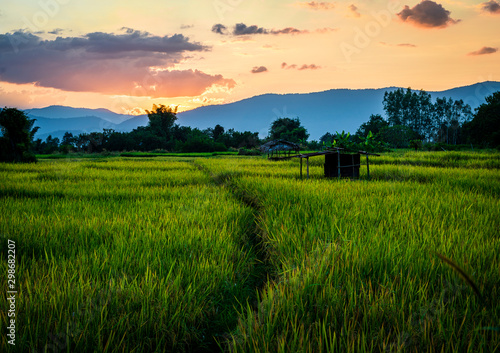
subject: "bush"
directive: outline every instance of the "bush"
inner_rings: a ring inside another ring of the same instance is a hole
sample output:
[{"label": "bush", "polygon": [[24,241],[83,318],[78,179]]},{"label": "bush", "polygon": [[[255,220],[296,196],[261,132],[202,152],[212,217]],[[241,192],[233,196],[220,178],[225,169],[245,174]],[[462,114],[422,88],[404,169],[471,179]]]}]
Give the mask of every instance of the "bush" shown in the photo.
[{"label": "bush", "polygon": [[242,148],[238,150],[238,155],[243,155],[254,156],[261,155],[261,153],[259,149],[250,149]]},{"label": "bush", "polygon": [[461,145],[454,145],[443,143],[427,143],[423,145],[423,149],[427,151],[444,151],[442,150],[449,151],[458,151],[469,150],[472,148],[471,145],[459,144]]},{"label": "bush", "polygon": [[421,140],[415,139],[417,140],[411,140],[410,143],[409,147],[416,150],[414,151],[416,151],[423,148],[422,147],[423,145]]},{"label": "bush", "polygon": [[227,147],[222,143],[215,143],[214,141],[206,139],[194,138],[187,141],[183,143],[179,141],[176,144],[176,150],[184,153],[199,152],[223,152],[227,151]]}]

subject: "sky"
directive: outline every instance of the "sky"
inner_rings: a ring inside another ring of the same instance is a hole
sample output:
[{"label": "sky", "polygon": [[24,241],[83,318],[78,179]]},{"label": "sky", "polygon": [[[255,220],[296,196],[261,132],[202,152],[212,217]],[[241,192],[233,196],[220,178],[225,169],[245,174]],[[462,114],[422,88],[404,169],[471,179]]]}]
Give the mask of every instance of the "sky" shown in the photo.
[{"label": "sky", "polygon": [[228,103],[266,93],[306,93],[338,88],[360,89],[396,86],[435,91],[486,81],[500,81],[500,0],[479,1],[457,0],[420,1],[404,0],[301,1],[269,0],[17,0],[4,2],[0,9],[0,105],[22,109],[59,105],[90,108],[106,108],[121,114],[142,114],[154,104],[176,105],[181,112],[204,105]]}]

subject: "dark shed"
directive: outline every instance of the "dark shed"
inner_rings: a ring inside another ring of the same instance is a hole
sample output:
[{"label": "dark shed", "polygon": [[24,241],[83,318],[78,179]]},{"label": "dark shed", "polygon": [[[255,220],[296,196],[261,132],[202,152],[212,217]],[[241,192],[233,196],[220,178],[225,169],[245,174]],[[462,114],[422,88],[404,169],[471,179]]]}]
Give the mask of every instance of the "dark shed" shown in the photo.
[{"label": "dark shed", "polygon": [[[340,177],[359,178],[360,160],[360,153],[353,154],[349,154],[331,153],[325,155],[325,162],[324,167],[325,177],[338,177],[339,171],[340,169]],[[340,159],[340,165],[339,162],[339,157]]]},{"label": "dark shed", "polygon": [[309,179],[309,157],[324,155],[325,159],[324,171],[325,177],[337,177],[335,178],[347,177],[354,179],[359,178],[360,174],[359,170],[361,165],[361,154],[366,155],[367,177],[370,178],[369,169],[369,162],[368,155],[380,156],[378,154],[370,153],[363,151],[359,151],[356,153],[341,153],[342,148],[333,148],[323,151],[297,155],[292,157],[300,158],[300,175],[302,178],[302,160],[306,158],[307,176]]}]

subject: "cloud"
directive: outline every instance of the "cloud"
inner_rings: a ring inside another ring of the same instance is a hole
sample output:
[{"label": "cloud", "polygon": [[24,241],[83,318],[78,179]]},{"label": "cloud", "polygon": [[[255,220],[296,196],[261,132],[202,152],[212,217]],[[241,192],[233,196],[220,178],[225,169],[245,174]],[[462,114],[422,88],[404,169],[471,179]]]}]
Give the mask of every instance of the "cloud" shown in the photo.
[{"label": "cloud", "polygon": [[295,6],[303,8],[305,8],[313,10],[330,10],[334,8],[336,6],[332,3],[328,2],[319,2],[313,1],[311,2],[299,2],[295,4]]},{"label": "cloud", "polygon": [[498,48],[488,47],[482,47],[482,48],[476,51],[471,52],[466,55],[473,56],[483,55],[496,53],[498,50]]},{"label": "cloud", "polygon": [[43,40],[34,34],[20,31],[0,35],[0,80],[16,84],[33,83],[40,87],[51,87],[67,91],[84,92],[97,92],[107,94],[164,97],[195,96],[201,94],[213,85],[220,85],[229,89],[235,87],[235,82],[220,75],[210,75],[197,70],[172,70],[174,65],[186,59],[186,53],[204,51],[209,49],[197,42],[192,42],[181,34],[161,37],[125,28],[125,34],[116,34],[97,32],[87,34],[81,37],[58,37],[54,40]]},{"label": "cloud", "polygon": [[[237,36],[255,35],[259,34],[266,35],[286,35],[305,34],[311,32],[307,30],[301,30],[294,27],[288,27],[281,29],[268,29],[254,25],[247,25],[243,23],[237,23],[234,27],[232,32],[230,34],[227,30],[227,27],[221,24],[217,24],[212,27],[212,32],[223,35],[231,34]],[[315,30],[315,32],[320,33],[325,33],[337,30],[333,28],[323,28]]]},{"label": "cloud", "polygon": [[48,32],[50,34],[58,35],[62,33],[63,31],[63,29],[59,28],[57,28],[53,30]]},{"label": "cloud", "polygon": [[275,35],[288,34],[295,34],[308,33],[308,30],[300,30],[296,28],[292,27],[288,27],[281,29],[273,29],[269,30],[262,27],[259,27],[255,25],[248,26],[243,23],[239,23],[235,25],[233,32],[234,35],[241,35],[264,34],[271,34]]},{"label": "cloud", "polygon": [[414,48],[417,47],[416,45],[409,43],[390,44],[385,42],[379,42],[381,45],[388,46],[406,47]]},{"label": "cloud", "polygon": [[303,65],[299,68],[297,69],[300,70],[313,70],[320,69],[321,67],[314,64],[308,65],[305,64]]},{"label": "cloud", "polygon": [[450,11],[445,10],[442,5],[430,0],[423,0],[412,8],[406,5],[403,10],[399,13],[397,15],[402,21],[410,23],[417,27],[428,28],[443,28],[448,26],[448,25],[457,23],[461,20],[455,20],[450,17]]},{"label": "cloud", "polygon": [[269,32],[272,34],[278,35],[285,34],[302,34],[310,32],[306,30],[300,30],[296,28],[292,27],[288,27],[283,29],[278,30],[274,30],[274,29]]},{"label": "cloud", "polygon": [[298,66],[295,64],[289,65],[285,62],[284,61],[281,65],[281,68],[284,69],[294,69]]},{"label": "cloud", "polygon": [[321,68],[322,67],[314,64],[310,64],[310,65],[305,64],[299,67],[299,66],[295,64],[289,65],[285,62],[284,61],[281,65],[281,68],[284,69],[296,69],[301,71],[304,70],[316,70]]},{"label": "cloud", "polygon": [[261,27],[259,27],[255,25],[248,26],[243,23],[239,23],[235,25],[233,32],[234,35],[239,35],[260,34],[267,34],[270,32],[265,29]]},{"label": "cloud", "polygon": [[336,28],[326,27],[324,28],[316,29],[315,32],[318,33],[322,34],[326,33],[335,32],[333,31],[338,31],[338,29]]},{"label": "cloud", "polygon": [[482,3],[481,2],[481,7],[482,11],[492,14],[500,14],[500,2],[499,2],[495,0],[490,0],[490,1]]},{"label": "cloud", "polygon": [[189,29],[194,27],[194,25],[184,25],[186,24],[182,25],[181,24],[180,29]]},{"label": "cloud", "polygon": [[251,71],[251,73],[259,73],[266,72],[269,70],[264,66],[255,66]]},{"label": "cloud", "polygon": [[218,34],[226,34],[227,32],[227,27],[221,24],[215,24],[214,26],[213,24],[211,31]]},{"label": "cloud", "polygon": [[357,5],[356,7],[354,4],[352,4],[348,7],[354,17],[360,17],[361,15],[358,11]]}]

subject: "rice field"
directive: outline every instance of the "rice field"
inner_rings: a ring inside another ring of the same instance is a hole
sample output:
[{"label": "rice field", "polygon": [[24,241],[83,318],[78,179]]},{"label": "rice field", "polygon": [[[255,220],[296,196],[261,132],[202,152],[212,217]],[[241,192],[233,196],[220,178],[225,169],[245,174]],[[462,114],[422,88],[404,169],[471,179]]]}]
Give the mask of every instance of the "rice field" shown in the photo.
[{"label": "rice field", "polygon": [[[1,256],[0,272],[7,273],[7,240],[16,243],[16,346],[9,345],[7,335],[2,333],[1,346],[12,352],[410,352],[500,352],[500,154],[496,152],[404,152],[370,158],[370,181],[366,179],[366,168],[362,168],[360,181],[324,179],[321,157],[311,158],[310,179],[300,179],[298,160],[271,162],[259,157],[221,156],[206,158],[177,157],[44,160],[34,165],[0,165],[0,216]],[[452,260],[469,275],[478,288],[479,296],[455,269],[436,256],[436,252]],[[4,311],[0,312],[0,326],[7,327],[10,319]]]}]

